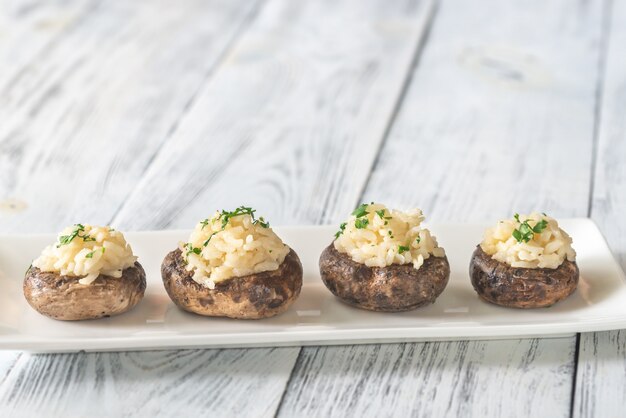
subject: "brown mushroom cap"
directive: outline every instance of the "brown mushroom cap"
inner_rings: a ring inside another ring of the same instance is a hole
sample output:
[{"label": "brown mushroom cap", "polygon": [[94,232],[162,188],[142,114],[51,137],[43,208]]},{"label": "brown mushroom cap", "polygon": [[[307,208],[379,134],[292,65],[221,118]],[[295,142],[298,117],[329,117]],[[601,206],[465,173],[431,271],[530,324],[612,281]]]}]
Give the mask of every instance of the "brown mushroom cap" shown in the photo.
[{"label": "brown mushroom cap", "polygon": [[291,249],[277,270],[269,271],[229,279],[216,283],[215,289],[210,289],[194,281],[192,277],[193,273],[185,269],[185,262],[180,249],[176,249],[168,254],[163,261],[161,269],[163,282],[166,290],[173,302],[184,310],[206,316],[220,316],[241,319],[258,319],[271,317],[279,314],[287,310],[299,296],[302,285],[303,272],[301,263],[296,253]]},{"label": "brown mushroom cap", "polygon": [[395,264],[385,267],[369,267],[355,261],[348,255],[337,251],[332,242],[320,255],[319,266],[322,279],[327,288],[337,297],[348,304],[364,309],[376,311],[394,312],[411,310],[433,302],[442,293],[449,280],[450,272],[449,264],[446,257],[429,257],[419,269],[415,269],[412,264],[399,265]]},{"label": "brown mushroom cap", "polygon": [[30,267],[26,274],[23,285],[24,296],[30,305],[40,313],[53,319],[70,321],[101,318],[121,314],[135,307],[143,297],[146,287],[146,279],[143,267],[136,261],[135,265],[124,270],[120,278],[101,275],[88,285],[79,284],[80,277],[63,276],[53,272],[44,272],[35,267]]},{"label": "brown mushroom cap", "polygon": [[490,255],[486,254],[479,245],[474,252],[470,264],[470,275],[472,284],[481,299],[497,305],[515,308],[533,308],[548,307],[568,297],[576,289],[579,277],[579,270],[576,262],[565,260],[557,269],[539,268],[517,268],[493,259]]}]

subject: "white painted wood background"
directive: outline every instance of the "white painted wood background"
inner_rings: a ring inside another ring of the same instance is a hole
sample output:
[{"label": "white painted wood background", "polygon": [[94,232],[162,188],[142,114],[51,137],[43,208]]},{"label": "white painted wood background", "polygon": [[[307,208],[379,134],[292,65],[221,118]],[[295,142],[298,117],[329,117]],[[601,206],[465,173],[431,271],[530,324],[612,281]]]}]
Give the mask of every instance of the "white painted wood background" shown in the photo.
[{"label": "white painted wood background", "polygon": [[[626,268],[626,117],[626,3],[619,0],[529,0],[365,0],[295,2],[287,0],[193,0],[185,1],[14,0],[0,3],[0,232],[54,232],[73,222],[111,223],[126,230],[187,227],[216,208],[251,203],[276,224],[338,223],[360,200],[378,200],[397,207],[420,206],[433,220],[487,220],[509,215],[512,211],[544,210],[555,216],[591,216],[600,225],[621,265]],[[32,355],[16,352],[0,352],[0,416],[290,416],[448,416],[619,417],[626,403],[626,336],[624,331],[586,334],[568,338],[266,349],[195,350],[53,355]]]}]

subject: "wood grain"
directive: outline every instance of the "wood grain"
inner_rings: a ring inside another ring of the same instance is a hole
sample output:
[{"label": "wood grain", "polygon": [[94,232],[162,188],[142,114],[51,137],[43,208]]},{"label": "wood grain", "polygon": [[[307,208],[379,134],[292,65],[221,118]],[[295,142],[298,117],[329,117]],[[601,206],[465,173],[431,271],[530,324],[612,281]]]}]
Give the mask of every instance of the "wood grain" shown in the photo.
[{"label": "wood grain", "polygon": [[0,57],[11,64],[0,72],[0,231],[56,232],[67,224],[78,222],[105,223],[110,221],[164,142],[176,128],[180,119],[240,31],[254,15],[257,2],[213,0],[209,2],[194,0],[179,8],[165,0],[132,2],[116,1],[97,3],[70,2],[66,7],[55,1],[56,8],[46,14],[37,10],[50,8],[47,2],[31,3],[32,10],[3,15],[3,19],[20,22],[2,28],[6,35],[0,35]]},{"label": "wood grain", "polygon": [[[293,349],[279,349],[151,351],[145,352],[30,355],[22,356],[11,374],[3,381],[0,396],[2,415],[15,417],[54,416],[74,417],[203,416],[222,417],[247,416],[272,417],[284,388],[284,376],[289,374],[297,355]],[[267,397],[261,402],[250,403],[251,398],[258,400],[262,396]]]},{"label": "wood grain", "polygon": [[[33,1],[27,2],[0,2],[0,179],[0,232],[56,232],[67,224],[84,221],[107,224],[135,183],[133,178],[139,177],[190,101],[241,26],[254,13],[253,1],[241,7],[233,2],[212,1],[208,8],[205,2],[190,2],[187,7],[169,11],[167,19],[155,20],[154,3],[132,8],[120,0],[102,3],[92,1]],[[0,377],[11,370],[20,353],[4,352],[0,358]]]},{"label": "wood grain", "polygon": [[[76,200],[62,203],[69,209],[68,219],[77,214],[105,220],[123,203],[113,222],[122,229],[190,226],[216,209],[248,203],[254,205],[274,223],[305,223],[327,221],[352,209],[364,185],[390,118],[410,70],[410,65],[432,7],[431,1],[366,1],[294,3],[286,0],[268,2],[194,99],[185,110],[155,106],[154,118],[185,114],[168,133],[167,142],[152,159],[148,171],[128,200],[122,193],[107,196],[113,203],[91,214],[92,207],[81,208]],[[143,354],[77,354],[57,356],[21,355],[0,386],[0,397],[9,412],[25,411],[35,415],[44,410],[47,415],[92,413],[87,408],[109,398],[112,409],[103,408],[103,416],[123,413],[143,415],[178,415],[181,411],[215,415],[271,416],[276,409],[300,349],[292,348],[279,350],[167,351]],[[124,159],[106,162],[129,188],[140,171],[124,171]],[[84,168],[79,160],[67,157],[65,179]],[[137,147],[119,151],[122,159],[145,152]],[[99,185],[109,193],[116,183],[111,180]],[[93,126],[84,128],[84,140],[89,142]],[[63,152],[57,143],[49,150],[57,156]],[[49,196],[51,207],[62,204]],[[24,191],[34,187],[32,182],[24,185]],[[224,363],[224,357],[237,359]],[[41,180],[43,169],[36,173]]]},{"label": "wood grain", "polygon": [[[626,168],[623,161],[626,151],[626,77],[626,29],[623,24],[626,14],[626,4],[621,1],[614,1],[606,14],[611,18],[607,25],[608,45],[604,82],[599,93],[602,99],[598,111],[600,116],[598,131],[597,154],[591,211],[591,216],[598,224],[620,264],[626,271],[626,223],[624,219],[626,204]],[[615,417],[623,415],[623,408],[626,403],[626,391],[624,387],[626,372],[626,331],[581,334],[573,412],[575,417],[590,417],[594,416]]]},{"label": "wood grain", "polygon": [[[544,2],[486,1],[474,3],[444,0],[440,5],[432,32],[403,104],[365,190],[363,201],[381,201],[398,208],[421,206],[429,219],[456,221],[496,219],[511,216],[514,211],[544,210],[556,216],[586,216],[591,178],[595,93],[601,49],[602,2]],[[575,337],[558,339],[394,345],[381,347],[307,348],[301,354],[279,412],[285,416],[315,416],[319,414],[337,416],[569,416],[574,364]]]},{"label": "wood grain", "polygon": [[337,221],[354,206],[377,154],[384,133],[406,79],[416,46],[430,14],[432,2],[408,0],[391,3],[376,0],[335,2],[330,0],[296,5],[287,1],[271,1],[260,17],[229,54],[220,70],[202,92],[177,131],[164,147],[115,220],[130,228],[189,227],[216,210],[245,204],[253,206],[276,224],[304,224]]},{"label": "wood grain", "polygon": [[595,96],[601,45],[602,1],[572,3],[566,0],[545,3],[539,0],[521,3],[509,1],[482,1],[479,6],[456,0],[443,0],[428,44],[389,140],[385,144],[364,197],[365,201],[383,201],[392,206],[419,205],[430,220],[481,221],[512,216],[511,210],[525,212],[542,208],[554,216],[586,216],[589,193]]},{"label": "wood grain", "polygon": [[573,357],[574,339],[552,339],[548,345],[544,339],[527,341],[522,340],[398,344],[362,346],[303,348],[278,416],[381,417],[408,416],[462,417],[557,416],[546,412],[553,410],[534,403],[546,400],[546,392],[556,397],[550,403],[568,406],[571,386],[572,364],[563,364],[563,356]]}]

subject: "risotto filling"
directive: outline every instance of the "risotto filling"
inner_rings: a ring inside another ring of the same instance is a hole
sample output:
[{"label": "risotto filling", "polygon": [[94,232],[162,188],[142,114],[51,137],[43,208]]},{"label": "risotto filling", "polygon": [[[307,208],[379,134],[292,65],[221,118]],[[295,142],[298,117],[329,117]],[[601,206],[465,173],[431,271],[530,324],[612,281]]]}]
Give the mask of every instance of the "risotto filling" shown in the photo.
[{"label": "risotto filling", "polygon": [[100,274],[115,278],[120,278],[124,269],[132,267],[137,259],[122,233],[107,226],[94,226],[86,224],[77,224],[63,230],[56,243],[45,248],[40,256],[31,265],[45,272],[54,272],[64,276],[81,277],[79,283],[87,285],[92,283]]},{"label": "risotto filling", "polygon": [[213,290],[216,283],[235,277],[240,277],[260,272],[277,270],[286,257],[290,250],[274,232],[262,217],[255,219],[255,209],[242,206],[232,211],[221,211],[197,224],[188,241],[181,243],[179,247],[187,264],[185,269],[193,273],[193,280]]},{"label": "risotto filling", "polygon": [[424,218],[421,209],[415,209],[405,212],[389,209],[381,204],[372,203],[368,204],[361,204],[340,227],[333,245],[337,251],[347,254],[355,261],[370,267],[385,267],[394,264],[407,264],[412,263],[415,269],[419,269],[430,256],[445,257],[445,252],[438,244],[435,237],[431,235],[430,231],[420,226]]},{"label": "risotto filling", "polygon": [[529,215],[515,215],[513,219],[501,220],[495,227],[487,229],[483,240],[480,245],[483,251],[494,259],[513,267],[526,268],[543,268],[556,269],[566,260],[575,261],[576,254],[571,245],[572,241],[571,237],[559,227],[558,222],[545,214],[535,212]]}]

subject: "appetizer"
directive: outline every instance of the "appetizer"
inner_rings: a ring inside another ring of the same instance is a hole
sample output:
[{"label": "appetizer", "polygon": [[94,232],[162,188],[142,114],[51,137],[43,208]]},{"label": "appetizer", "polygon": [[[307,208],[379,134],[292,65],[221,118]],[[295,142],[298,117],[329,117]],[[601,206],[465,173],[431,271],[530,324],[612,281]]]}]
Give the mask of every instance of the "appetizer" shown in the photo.
[{"label": "appetizer", "polygon": [[109,227],[77,224],[62,231],[56,243],[45,248],[40,256],[34,260],[26,273],[23,285],[24,296],[30,305],[41,314],[59,320],[75,320],[94,319],[121,314],[135,307],[144,296],[146,285],[145,273],[124,237],[122,233]]},{"label": "appetizer", "polygon": [[197,224],[188,241],[180,244],[178,248],[167,255],[162,264],[162,277],[166,291],[175,304],[184,310],[207,316],[222,316],[240,319],[256,319],[272,317],[287,310],[299,296],[302,284],[302,265],[295,251],[283,243],[262,217],[257,219],[252,208],[242,206],[232,211],[221,211]]},{"label": "appetizer", "polygon": [[571,245],[572,241],[569,235],[560,228],[556,220],[544,214],[533,213],[529,215],[515,215],[513,219],[502,220],[494,227],[487,230],[483,240],[473,253],[470,265],[470,275],[473,286],[480,298],[488,302],[506,307],[521,308],[533,308],[548,307],[569,296],[576,288],[579,277],[579,270],[575,261],[576,254]]},{"label": "appetizer", "polygon": [[444,289],[449,279],[450,271],[449,264],[443,248],[439,247],[436,240],[429,231],[421,226],[424,216],[419,208],[404,212],[387,209],[384,205],[371,203],[361,204],[341,226],[333,241],[322,253],[319,262],[320,271],[323,282],[334,295],[350,305],[369,310],[390,312],[411,310],[434,302]]}]

